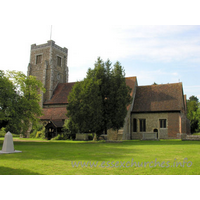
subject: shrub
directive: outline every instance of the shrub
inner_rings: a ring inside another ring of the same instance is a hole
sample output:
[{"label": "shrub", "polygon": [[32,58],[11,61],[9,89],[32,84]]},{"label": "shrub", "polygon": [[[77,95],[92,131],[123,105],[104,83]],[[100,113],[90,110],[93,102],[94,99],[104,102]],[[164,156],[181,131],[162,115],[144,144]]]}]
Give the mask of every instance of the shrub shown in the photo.
[{"label": "shrub", "polygon": [[50,139],[52,140],[62,140],[62,136],[59,134],[53,138]]},{"label": "shrub", "polygon": [[36,134],[35,138],[36,136],[36,138],[40,138],[44,139],[45,137],[45,127],[43,127],[41,131],[37,131]]},{"label": "shrub", "polygon": [[39,123],[35,124],[30,133],[30,138],[40,138],[42,136],[43,139],[45,136],[45,128],[41,122],[37,122]]},{"label": "shrub", "polygon": [[89,134],[88,136],[88,140],[93,140],[93,134]]},{"label": "shrub", "polygon": [[6,132],[4,127],[2,127],[0,131],[0,137],[5,137]]}]

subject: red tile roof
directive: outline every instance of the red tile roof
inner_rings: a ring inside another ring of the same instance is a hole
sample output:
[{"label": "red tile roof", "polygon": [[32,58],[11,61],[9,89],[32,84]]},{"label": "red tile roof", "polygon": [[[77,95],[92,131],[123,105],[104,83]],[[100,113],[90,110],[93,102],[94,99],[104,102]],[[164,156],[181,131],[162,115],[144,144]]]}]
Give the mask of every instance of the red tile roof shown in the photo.
[{"label": "red tile roof", "polygon": [[174,84],[164,84],[158,85],[142,86],[138,86],[136,89],[136,95],[132,112],[149,112],[156,111],[179,111],[183,109],[184,105],[182,83],[176,83]]},{"label": "red tile roof", "polygon": [[69,93],[72,89],[73,85],[77,82],[73,82],[71,83],[62,83],[58,84],[58,85],[55,90],[51,99],[50,100],[45,102],[44,105],[59,104],[67,104],[68,102],[68,97]]},{"label": "red tile roof", "polygon": [[44,115],[39,118],[42,120],[56,120],[63,119],[67,119],[66,113],[67,114],[66,106],[64,107],[57,107],[43,108],[43,113]]},{"label": "red tile roof", "polygon": [[[55,90],[51,99],[50,100],[45,102],[44,105],[62,104],[67,104],[68,102],[68,96],[73,87],[76,82],[71,82],[73,83],[62,83],[58,84],[58,85]],[[133,93],[133,88],[135,87],[136,79],[136,77],[130,77],[126,78],[126,83],[132,90]],[[132,96],[132,93],[131,94]]]},{"label": "red tile roof", "polygon": [[[47,106],[47,105],[51,106],[59,106],[63,104],[68,104],[68,96],[75,82],[71,82],[73,83],[60,83],[56,88],[53,94],[53,96],[51,100],[45,102],[44,105]],[[43,113],[44,115],[39,119],[46,120],[54,120],[63,119],[67,119],[66,114],[67,113],[66,106],[62,106],[64,107],[53,107],[43,108]],[[131,97],[136,84],[137,86],[137,82],[136,77],[129,77],[127,78],[126,79],[126,84],[132,89],[131,92]],[[129,109],[130,105],[126,108]]]}]

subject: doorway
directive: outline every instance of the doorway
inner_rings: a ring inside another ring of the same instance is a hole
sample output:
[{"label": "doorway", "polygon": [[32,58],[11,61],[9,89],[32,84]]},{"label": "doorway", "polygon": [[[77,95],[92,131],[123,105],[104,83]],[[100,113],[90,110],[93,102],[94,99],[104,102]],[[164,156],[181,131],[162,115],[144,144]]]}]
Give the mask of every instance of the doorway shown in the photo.
[{"label": "doorway", "polygon": [[158,130],[159,129],[155,129],[154,128],[153,132],[157,133],[156,135],[158,140]]}]

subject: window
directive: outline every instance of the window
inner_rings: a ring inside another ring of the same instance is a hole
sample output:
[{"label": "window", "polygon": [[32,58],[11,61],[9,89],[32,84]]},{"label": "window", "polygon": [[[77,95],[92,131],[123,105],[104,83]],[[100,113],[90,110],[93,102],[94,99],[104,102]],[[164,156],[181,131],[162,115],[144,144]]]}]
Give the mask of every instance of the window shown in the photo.
[{"label": "window", "polygon": [[36,64],[38,64],[42,62],[42,55],[37,55],[36,58]]},{"label": "window", "polygon": [[57,66],[61,66],[61,57],[57,56]]},{"label": "window", "polygon": [[160,128],[166,128],[166,119],[160,119]]},{"label": "window", "polygon": [[146,120],[144,119],[140,119],[140,132],[146,132]]},{"label": "window", "polygon": [[137,132],[137,119],[134,118],[133,121],[133,132]]}]

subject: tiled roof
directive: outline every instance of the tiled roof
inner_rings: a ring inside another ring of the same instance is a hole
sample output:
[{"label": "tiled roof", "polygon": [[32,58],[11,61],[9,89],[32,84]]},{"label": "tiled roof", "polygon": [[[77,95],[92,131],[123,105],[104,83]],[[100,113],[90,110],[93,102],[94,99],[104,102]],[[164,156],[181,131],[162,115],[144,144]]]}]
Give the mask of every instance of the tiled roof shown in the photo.
[{"label": "tiled roof", "polygon": [[[63,104],[67,104],[68,102],[68,97],[69,93],[72,89],[72,88],[75,83],[75,82],[71,83],[60,83],[56,88],[53,95],[52,99],[44,103],[44,105],[55,106],[59,106]],[[62,106],[64,107],[53,107],[43,108],[43,113],[44,115],[39,119],[46,120],[51,120],[66,119],[66,112],[67,114],[66,106]],[[131,96],[132,96],[134,88],[135,88],[135,84],[137,84],[137,82],[136,77],[129,77],[127,78],[126,79],[126,84],[132,89],[131,92]],[[126,108],[129,109],[130,105]]]},{"label": "tiled roof", "polygon": [[60,120],[51,120],[51,121],[55,126],[59,128],[59,127],[63,127],[64,123],[64,121]]},{"label": "tiled roof", "polygon": [[64,107],[59,107],[53,108],[55,107],[47,108],[43,108],[43,113],[44,115],[39,118],[42,120],[54,120],[63,119],[67,119],[66,113],[67,114],[66,106]]},{"label": "tiled roof", "polygon": [[177,83],[173,84],[164,84],[158,85],[142,86],[138,86],[136,89],[136,94],[133,108],[132,112],[138,112],[167,111],[179,111],[183,109],[184,103],[182,85],[182,83]]},{"label": "tiled roof", "polygon": [[69,93],[72,89],[72,88],[75,83],[76,82],[71,82],[73,83],[62,83],[58,84],[58,85],[55,90],[53,94],[53,98],[52,96],[51,100],[45,102],[44,105],[59,104],[67,104],[68,102],[68,97]]},{"label": "tiled roof", "polygon": [[[62,104],[67,104],[68,102],[68,96],[70,92],[72,89],[72,88],[76,82],[71,82],[73,83],[62,83],[58,84],[58,85],[55,90],[51,99],[50,100],[45,102],[44,105]],[[126,83],[132,90],[133,93],[133,89],[135,85],[136,79],[136,77],[130,77],[126,78]]]}]

